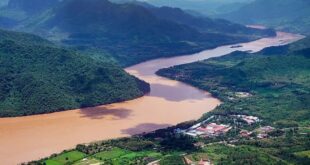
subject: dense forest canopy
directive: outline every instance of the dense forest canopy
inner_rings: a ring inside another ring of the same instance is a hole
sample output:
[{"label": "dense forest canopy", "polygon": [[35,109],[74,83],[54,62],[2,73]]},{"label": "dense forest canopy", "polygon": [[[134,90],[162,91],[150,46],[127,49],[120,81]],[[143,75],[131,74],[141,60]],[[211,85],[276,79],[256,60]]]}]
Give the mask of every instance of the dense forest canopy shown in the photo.
[{"label": "dense forest canopy", "polygon": [[36,8],[45,10],[35,10],[38,12],[29,12],[34,8],[26,4],[31,3],[27,0],[12,0],[7,7],[3,7],[3,11],[0,15],[0,27],[19,30],[38,34],[60,44],[72,46],[82,50],[87,50],[91,49],[100,52],[108,53],[118,62],[123,66],[129,66],[152,58],[180,55],[195,52],[225,44],[249,41],[268,36],[274,36],[275,32],[271,29],[265,30],[259,30],[250,28],[227,21],[195,16],[188,13],[182,10],[168,7],[159,8],[149,5],[131,2],[118,4],[113,3],[107,0],[66,0],[59,2],[52,0],[45,0],[41,3],[37,3],[33,0]]},{"label": "dense forest canopy", "polygon": [[100,61],[96,61],[87,56],[68,49],[60,48],[52,44],[48,41],[36,36],[28,34],[0,30],[0,71],[1,75],[0,82],[0,116],[14,116],[27,115],[52,112],[83,107],[95,106],[96,105],[122,101],[138,97],[149,91],[149,86],[144,82],[127,74],[124,70],[108,61],[104,62]]},{"label": "dense forest canopy", "polygon": [[[203,89],[209,91],[227,102],[217,110],[227,113],[239,113],[241,112],[258,116],[269,122],[274,123],[279,122],[283,120],[296,122],[307,125],[309,121],[310,113],[309,111],[310,107],[310,81],[309,77],[310,71],[309,51],[310,47],[309,42],[309,37],[292,44],[284,46],[274,47],[267,48],[255,54],[255,55],[243,52],[237,52],[221,57],[213,58],[200,62],[178,66],[167,69],[160,70],[158,73],[161,75],[189,83]],[[248,99],[228,100],[233,92],[248,92],[254,95]]]}]

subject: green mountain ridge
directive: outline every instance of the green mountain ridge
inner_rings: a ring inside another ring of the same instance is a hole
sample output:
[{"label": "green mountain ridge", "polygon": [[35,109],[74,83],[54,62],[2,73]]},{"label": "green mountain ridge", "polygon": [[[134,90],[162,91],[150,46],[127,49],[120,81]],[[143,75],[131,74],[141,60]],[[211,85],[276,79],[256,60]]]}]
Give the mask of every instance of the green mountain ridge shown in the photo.
[{"label": "green mountain ridge", "polygon": [[[15,29],[38,34],[53,41],[70,46],[86,49],[90,48],[109,53],[123,66],[127,66],[155,58],[186,54],[196,52],[221,45],[254,40],[262,37],[275,35],[274,30],[258,30],[245,27],[241,25],[231,23],[227,21],[197,18],[179,9],[166,8],[158,9],[154,7],[148,7],[134,3],[126,3],[118,4],[112,3],[106,0],[64,0],[54,7],[42,13],[22,21]],[[232,27],[234,35],[231,35],[230,30],[226,27]],[[183,16],[186,19],[178,19]],[[200,20],[204,23],[199,24]],[[161,14],[164,9],[165,13]],[[204,26],[199,29],[202,24]]]},{"label": "green mountain ridge", "polygon": [[8,3],[8,8],[11,9],[16,9],[21,10],[31,15],[42,12],[42,11],[46,10],[55,6],[59,3],[59,0],[26,0],[28,1],[22,0],[10,0]]},{"label": "green mountain ridge", "polygon": [[34,16],[39,15],[52,8],[59,4],[61,2],[58,0],[9,0],[5,5],[1,6],[0,7],[1,12],[0,13],[0,27],[3,28],[11,29],[15,27],[21,23],[29,18]]},{"label": "green mountain ridge", "polygon": [[144,82],[134,77],[127,74],[124,70],[108,61],[96,61],[91,58],[71,50],[60,48],[41,38],[30,34],[12,32],[0,30],[0,71],[1,75],[0,82],[0,117],[6,117],[47,113],[83,107],[88,107],[133,99],[141,96],[150,90],[148,85]]},{"label": "green mountain ridge", "polygon": [[[212,16],[217,14],[221,14],[236,10],[243,6],[244,5],[254,0],[167,0],[142,0],[140,1],[147,2],[153,5],[162,7],[163,6],[176,7],[181,8],[185,10],[192,10],[196,11],[205,15]],[[118,1],[122,1],[122,0],[118,0]],[[123,0],[123,1],[127,1],[125,0]]]},{"label": "green mountain ridge", "polygon": [[206,17],[195,17],[182,10],[178,8],[164,7],[156,8],[154,7],[149,9],[154,15],[161,19],[163,19],[176,22],[177,23],[186,25],[191,27],[201,32],[217,33],[224,34],[230,36],[249,36],[251,35],[266,36],[266,37],[274,35],[274,31],[271,29],[261,30],[257,29],[249,28],[243,25],[234,23],[221,19],[214,19]]},{"label": "green mountain ridge", "polygon": [[[166,69],[162,69],[157,73],[163,76],[183,81],[208,91],[225,101],[226,103],[215,111],[219,110],[225,113],[244,113],[258,116],[267,122],[271,123],[283,120],[298,122],[301,124],[307,124],[310,113],[309,97],[310,85],[309,71],[310,65],[309,57],[310,39],[309,37],[295,43],[283,46],[273,47],[267,48],[255,54],[255,55],[243,52],[237,52],[221,57],[213,58],[200,62],[182,65]],[[235,100],[228,100],[233,92],[251,92],[254,96],[248,99]],[[290,97],[290,100],[285,99]]]}]

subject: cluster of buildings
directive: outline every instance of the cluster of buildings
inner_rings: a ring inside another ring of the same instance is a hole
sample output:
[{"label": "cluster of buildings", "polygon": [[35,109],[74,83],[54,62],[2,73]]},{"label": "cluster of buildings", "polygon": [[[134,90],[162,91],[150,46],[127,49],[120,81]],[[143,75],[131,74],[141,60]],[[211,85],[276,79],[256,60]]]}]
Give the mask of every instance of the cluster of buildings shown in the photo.
[{"label": "cluster of buildings", "polygon": [[[218,124],[214,122],[210,122],[216,120],[218,120],[220,116],[216,116],[216,115],[210,117],[204,121],[197,124],[193,126],[186,130],[175,130],[179,133],[183,133],[190,136],[195,137],[214,137],[227,133],[231,128],[232,130],[232,126],[227,124]],[[240,119],[244,121],[249,125],[251,125],[255,123],[260,122],[260,120],[259,118],[254,116],[240,115],[231,115],[227,117],[233,118],[235,119],[236,118]],[[243,133],[240,135],[245,137],[250,135],[252,133],[250,132],[241,132]],[[232,125],[237,123],[231,123]]]},{"label": "cluster of buildings", "polygon": [[259,118],[254,116],[240,115],[231,115],[234,117],[240,118],[241,119],[246,122],[246,123],[250,125],[256,123],[260,121],[260,119]]},{"label": "cluster of buildings", "polygon": [[241,98],[246,98],[252,96],[250,93],[244,92],[236,92],[235,95],[236,97]]},{"label": "cluster of buildings", "polygon": [[[275,128],[270,126],[266,126],[258,128],[255,132],[259,133],[257,134],[257,138],[261,139],[268,138],[268,133],[269,133],[275,130]],[[250,135],[254,132],[252,132],[245,130],[241,130],[240,132],[240,136],[243,137],[250,137]]]},{"label": "cluster of buildings", "polygon": [[[225,134],[234,127],[238,127],[242,124],[240,122],[236,122],[235,119],[237,119],[244,121],[247,125],[251,125],[262,121],[258,117],[254,116],[242,115],[233,115],[223,116],[213,115],[204,121],[197,124],[185,130],[177,129],[177,133],[181,133],[194,137],[203,137],[207,138],[210,137],[214,137]],[[266,138],[268,137],[268,133],[274,130],[274,128],[270,126],[264,126],[266,127],[261,127],[255,131],[255,132],[259,133],[257,134],[257,138]],[[253,133],[252,131],[242,130],[238,133],[240,137],[250,137]],[[227,120],[224,118],[227,118],[234,119],[234,122],[229,124],[218,124],[222,119]]]},{"label": "cluster of buildings", "polygon": [[184,133],[190,136],[197,137],[197,136],[202,137],[212,137],[219,136],[219,135],[227,133],[232,127],[231,127],[228,125],[212,123],[206,124],[198,123],[200,124],[197,124],[188,129],[189,130],[184,131]]},{"label": "cluster of buildings", "polygon": [[267,138],[268,137],[268,133],[273,132],[271,131],[275,130],[275,128],[270,126],[266,126],[264,127],[260,127],[258,130],[259,133],[257,134],[257,138],[264,139],[262,138]]},{"label": "cluster of buildings", "polygon": [[252,96],[252,94],[245,92],[235,92],[235,93],[227,98],[230,100],[234,100],[240,98],[247,98]]},{"label": "cluster of buildings", "polygon": [[241,130],[239,134],[240,134],[241,137],[243,137],[247,138],[251,136],[253,132],[252,132],[245,130]]}]

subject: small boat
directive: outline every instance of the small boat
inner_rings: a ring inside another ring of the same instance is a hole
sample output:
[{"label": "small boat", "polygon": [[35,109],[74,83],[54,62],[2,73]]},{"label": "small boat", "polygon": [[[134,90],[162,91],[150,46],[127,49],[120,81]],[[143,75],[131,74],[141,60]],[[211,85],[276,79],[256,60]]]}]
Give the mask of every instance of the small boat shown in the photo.
[{"label": "small boat", "polygon": [[234,45],[229,48],[239,48],[244,46],[241,45]]}]

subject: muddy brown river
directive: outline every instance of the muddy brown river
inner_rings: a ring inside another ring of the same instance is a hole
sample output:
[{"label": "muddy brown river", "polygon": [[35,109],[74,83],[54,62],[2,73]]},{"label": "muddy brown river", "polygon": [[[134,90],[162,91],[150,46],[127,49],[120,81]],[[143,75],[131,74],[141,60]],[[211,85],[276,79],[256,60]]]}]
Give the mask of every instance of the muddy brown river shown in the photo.
[{"label": "muddy brown river", "polygon": [[302,38],[302,36],[288,33],[278,32],[277,37],[271,38],[266,38],[251,42],[240,44],[244,47],[235,48],[231,48],[231,45],[223,46],[213,49],[190,55],[167,58],[163,58],[149,61],[127,68],[126,71],[151,84],[151,90],[150,94],[134,100],[91,108],[79,109],[56,113],[23,117],[9,118],[0,118],[0,165],[10,165],[42,158],[61,151],[65,149],[69,149],[80,143],[86,143],[99,140],[128,136],[135,134],[154,130],[201,117],[206,112],[210,111],[220,104],[220,101],[213,97],[207,92],[195,88],[180,82],[166,79],[155,75],[155,72],[160,69],[176,65],[183,64],[218,56],[224,55],[237,50],[246,51],[251,50],[255,52],[260,50],[266,47],[287,44],[293,42]]}]

